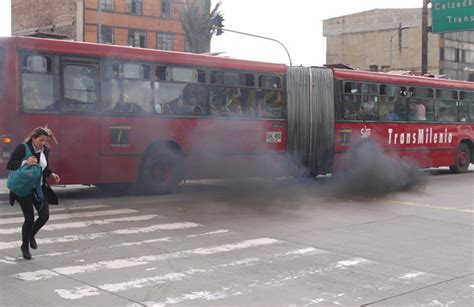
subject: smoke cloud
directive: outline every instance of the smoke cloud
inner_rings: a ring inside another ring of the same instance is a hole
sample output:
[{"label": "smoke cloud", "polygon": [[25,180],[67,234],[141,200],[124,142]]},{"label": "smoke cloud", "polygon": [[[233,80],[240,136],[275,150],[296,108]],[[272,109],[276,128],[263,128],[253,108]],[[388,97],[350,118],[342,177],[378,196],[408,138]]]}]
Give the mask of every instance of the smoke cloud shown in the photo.
[{"label": "smoke cloud", "polygon": [[372,142],[362,142],[353,148],[350,152],[350,166],[333,174],[330,187],[332,193],[341,196],[347,196],[351,195],[369,197],[379,197],[389,193],[411,190],[422,190],[426,184],[426,177],[419,169],[415,162],[399,158],[385,154],[381,148]]}]

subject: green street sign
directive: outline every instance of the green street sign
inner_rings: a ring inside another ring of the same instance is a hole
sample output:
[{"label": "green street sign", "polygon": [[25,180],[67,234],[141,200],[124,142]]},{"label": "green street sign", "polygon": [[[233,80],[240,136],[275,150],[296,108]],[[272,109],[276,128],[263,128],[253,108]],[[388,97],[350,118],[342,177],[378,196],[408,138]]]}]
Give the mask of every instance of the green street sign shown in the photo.
[{"label": "green street sign", "polygon": [[433,33],[461,31],[474,30],[474,0],[432,0],[432,31]]}]

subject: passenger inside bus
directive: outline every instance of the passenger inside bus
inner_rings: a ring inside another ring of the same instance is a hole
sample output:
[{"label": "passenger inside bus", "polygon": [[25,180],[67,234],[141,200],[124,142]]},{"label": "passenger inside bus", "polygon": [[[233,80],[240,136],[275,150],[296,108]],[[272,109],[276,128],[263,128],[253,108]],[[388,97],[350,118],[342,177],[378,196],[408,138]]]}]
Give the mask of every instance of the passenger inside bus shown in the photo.
[{"label": "passenger inside bus", "polygon": [[361,104],[360,110],[359,111],[359,115],[360,119],[369,120],[376,120],[377,118],[377,97],[375,96],[363,96],[363,101]]},{"label": "passenger inside bus", "polygon": [[55,106],[52,93],[51,94],[47,93],[49,87],[44,87],[42,93],[40,86],[30,85],[28,84],[23,87],[23,104],[25,109],[34,110],[52,110]]},{"label": "passenger inside bus", "polygon": [[416,115],[416,120],[426,120],[426,110],[425,106],[421,101],[417,101],[415,105]]},{"label": "passenger inside bus", "polygon": [[387,101],[388,96],[381,96],[381,102],[379,108],[380,118],[381,120],[394,121],[399,121],[400,119],[399,115],[395,112],[395,103],[392,101]]},{"label": "passenger inside bus", "polygon": [[416,100],[412,100],[408,105],[409,116],[409,120],[424,121],[426,121],[426,108],[424,104],[421,100],[417,99]]},{"label": "passenger inside bus", "polygon": [[210,109],[211,115],[218,116],[231,116],[231,104],[240,104],[239,98],[241,94],[239,88],[224,88],[214,87],[211,89],[210,104]]},{"label": "passenger inside bus", "polygon": [[454,122],[457,120],[456,115],[456,110],[455,108],[441,107],[438,112],[437,119],[439,121]]}]

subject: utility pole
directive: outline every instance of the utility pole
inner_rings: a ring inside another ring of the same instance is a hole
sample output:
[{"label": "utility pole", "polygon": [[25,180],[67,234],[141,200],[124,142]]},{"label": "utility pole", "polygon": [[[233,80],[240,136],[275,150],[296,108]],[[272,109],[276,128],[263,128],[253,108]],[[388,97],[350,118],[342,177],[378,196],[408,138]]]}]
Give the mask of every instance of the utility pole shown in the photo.
[{"label": "utility pole", "polygon": [[392,63],[392,48],[393,50],[392,43],[393,39],[398,35],[398,59],[400,59],[400,54],[402,46],[402,40],[401,42],[402,34],[402,30],[408,29],[410,27],[406,26],[402,26],[400,22],[399,24],[399,27],[397,28],[397,32],[393,34],[390,38],[390,69],[392,69],[393,68]]},{"label": "utility pole", "polygon": [[228,32],[244,35],[268,40],[273,41],[279,44],[283,47],[286,52],[289,59],[289,63],[291,67],[292,66],[292,62],[290,54],[284,44],[279,41],[275,39],[263,36],[257,35],[239,31],[228,29],[218,25],[215,27],[217,31],[216,35],[221,35],[222,33],[227,31]]},{"label": "utility pole", "polygon": [[421,28],[422,33],[421,40],[422,45],[421,48],[421,75],[427,74],[428,70],[428,16],[428,4],[431,3],[431,0],[423,0],[422,15],[422,24]]}]

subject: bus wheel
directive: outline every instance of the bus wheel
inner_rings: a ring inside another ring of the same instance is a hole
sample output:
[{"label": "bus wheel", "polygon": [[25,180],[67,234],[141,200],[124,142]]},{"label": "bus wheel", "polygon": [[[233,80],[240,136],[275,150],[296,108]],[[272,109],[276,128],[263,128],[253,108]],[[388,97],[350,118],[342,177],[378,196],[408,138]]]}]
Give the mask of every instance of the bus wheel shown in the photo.
[{"label": "bus wheel", "polygon": [[157,148],[146,156],[142,166],[139,187],[143,192],[153,194],[167,194],[172,192],[178,185],[183,178],[184,158],[180,153],[167,148]]},{"label": "bus wheel", "polygon": [[458,147],[456,153],[456,159],[455,164],[456,165],[450,166],[450,170],[455,173],[463,173],[467,172],[468,169],[471,162],[470,156],[470,152],[469,148],[466,143],[461,143]]}]

